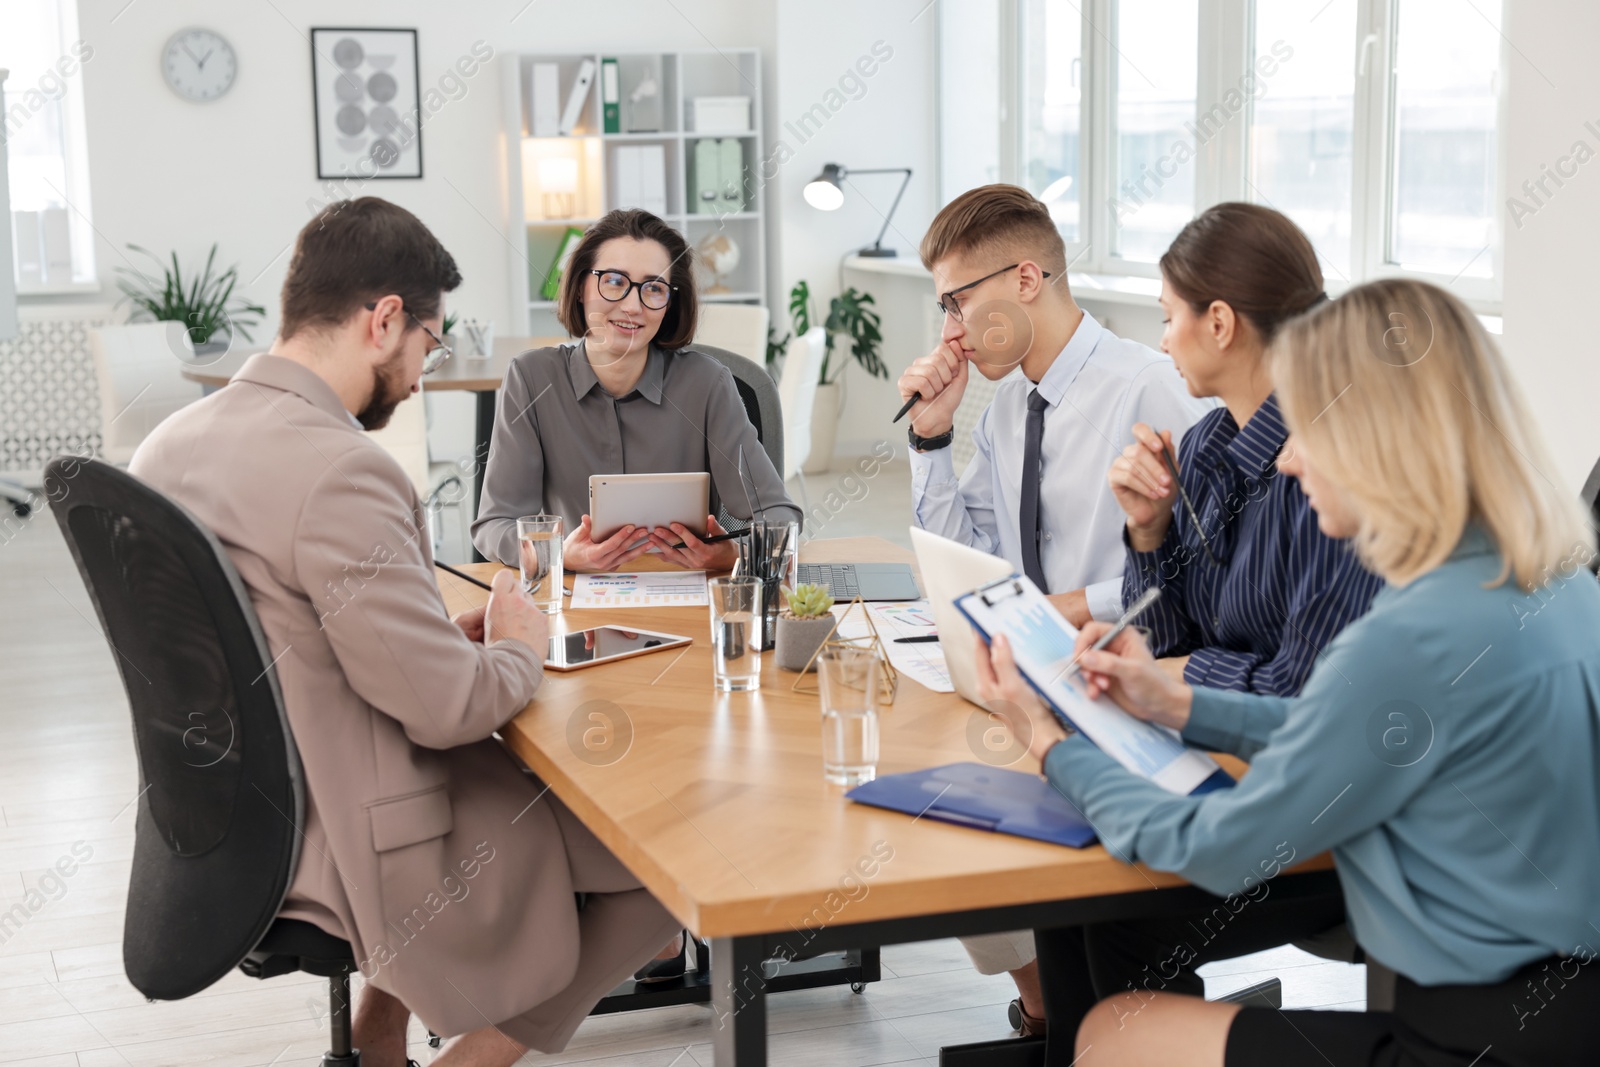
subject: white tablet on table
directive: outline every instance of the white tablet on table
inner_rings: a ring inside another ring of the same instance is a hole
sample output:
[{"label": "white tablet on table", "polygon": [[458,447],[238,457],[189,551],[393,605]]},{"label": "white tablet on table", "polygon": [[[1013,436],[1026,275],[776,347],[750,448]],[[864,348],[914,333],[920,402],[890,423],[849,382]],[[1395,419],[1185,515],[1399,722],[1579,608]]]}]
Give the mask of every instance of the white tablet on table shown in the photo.
[{"label": "white tablet on table", "polygon": [[709,474],[705,472],[591,475],[589,479],[589,513],[591,517],[593,541],[604,541],[628,523],[648,531],[678,522],[699,537],[706,536],[706,521],[709,510]]}]

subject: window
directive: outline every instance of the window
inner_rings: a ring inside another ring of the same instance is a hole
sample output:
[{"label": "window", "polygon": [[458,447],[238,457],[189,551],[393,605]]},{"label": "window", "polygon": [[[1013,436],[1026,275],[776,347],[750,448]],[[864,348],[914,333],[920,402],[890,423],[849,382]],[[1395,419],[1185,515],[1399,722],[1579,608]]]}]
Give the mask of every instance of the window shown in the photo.
[{"label": "window", "polygon": [[71,0],[33,0],[29,3],[0,5],[0,69],[10,69],[4,87],[4,137],[7,147],[12,237],[15,276],[19,294],[96,288],[83,116],[82,65],[92,59],[93,48],[78,38],[76,4]]},{"label": "window", "polygon": [[1197,96],[1197,48],[1198,0],[1122,0],[1117,6],[1115,49],[1115,129],[1116,189],[1113,195],[1114,250],[1120,258],[1154,264],[1194,212],[1196,186],[1191,127],[1195,125]]},{"label": "window", "polygon": [[1322,257],[1324,273],[1330,280],[1349,279],[1352,273],[1353,142],[1356,80],[1356,0],[1316,0],[1306,3],[1260,0],[1256,6],[1253,39],[1253,111],[1249,134],[1247,198],[1276,208],[1290,217],[1309,235]]},{"label": "window", "polygon": [[1082,231],[1082,198],[1081,151],[1082,106],[1081,11],[1071,0],[1032,0],[1022,5],[1022,77],[1024,138],[1024,169],[1021,184],[1045,203],[1068,245],[1079,243]]},{"label": "window", "polygon": [[1393,77],[1392,170],[1387,261],[1406,268],[1442,274],[1486,278],[1493,274],[1491,247],[1496,194],[1495,167],[1498,54],[1500,45],[1499,12],[1492,4],[1463,6],[1458,0],[1399,0]]},{"label": "window", "polygon": [[941,194],[946,200],[983,180],[1020,183],[1049,204],[1078,271],[1154,278],[1156,261],[1182,226],[1202,207],[1225,200],[1250,200],[1280,209],[1301,225],[1316,246],[1331,290],[1384,274],[1414,275],[1448,285],[1485,311],[1499,301],[1496,143],[1502,47],[1499,2],[1451,0],[941,0],[940,21]]},{"label": "window", "polygon": [[999,17],[1001,0],[941,0],[939,22],[939,55],[943,58],[938,82],[940,122],[938,133],[942,187],[948,199],[962,191],[1002,180],[1000,138],[1007,116],[1002,94]]}]

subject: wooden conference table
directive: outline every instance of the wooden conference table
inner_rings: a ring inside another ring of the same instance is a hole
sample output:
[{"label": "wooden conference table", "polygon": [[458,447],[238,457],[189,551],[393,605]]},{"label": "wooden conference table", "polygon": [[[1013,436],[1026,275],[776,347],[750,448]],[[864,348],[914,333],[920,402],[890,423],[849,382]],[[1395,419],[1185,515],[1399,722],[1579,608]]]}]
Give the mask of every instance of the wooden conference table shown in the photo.
[{"label": "wooden conference table", "polygon": [[[530,349],[567,343],[568,337],[496,337],[491,358],[471,358],[456,354],[432,374],[422,378],[424,391],[470,391],[476,398],[473,474],[472,514],[475,518],[482,491],[482,480],[492,436],[498,390],[514,357]],[[218,388],[227,384],[250,356],[261,350],[232,351],[209,362],[183,366],[180,372],[183,377],[209,387]]]},{"label": "wooden conference table", "polygon": [[[713,691],[707,608],[565,611],[554,619],[554,633],[610,623],[692,636],[694,645],[568,673],[548,672],[536,700],[500,732],[507,743],[690,931],[712,941],[713,1050],[717,1067],[762,1067],[766,1062],[765,961],[787,950],[812,953],[1017,929],[1057,927],[1207,908],[1217,899],[1173,876],[1119,862],[1098,845],[1078,851],[852,804],[822,778],[819,697],[790,690],[797,676],[764,659],[759,692],[723,694]],[[977,759],[987,715],[953,694],[938,694],[902,676],[895,702],[880,709],[882,775]],[[878,538],[812,540],[800,553],[806,562],[913,562],[911,553]],[[1335,885],[1330,858],[1323,854],[1273,881],[1274,900],[1325,892]],[[485,592],[440,570],[439,585],[451,614],[485,602]],[[491,562],[464,568],[486,581],[500,566]],[[1035,769],[1025,756],[1017,769]]]}]

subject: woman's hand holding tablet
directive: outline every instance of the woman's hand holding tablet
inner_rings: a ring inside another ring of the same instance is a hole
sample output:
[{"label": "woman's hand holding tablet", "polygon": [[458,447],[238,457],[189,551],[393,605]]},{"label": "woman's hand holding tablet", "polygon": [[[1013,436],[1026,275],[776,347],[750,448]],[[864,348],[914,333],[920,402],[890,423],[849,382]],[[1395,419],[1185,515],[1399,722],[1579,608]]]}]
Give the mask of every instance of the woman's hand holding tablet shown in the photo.
[{"label": "woman's hand holding tablet", "polygon": [[[669,529],[658,526],[650,534],[650,544],[656,547],[662,559],[691,570],[719,571],[732,569],[737,557],[737,547],[734,541],[723,541],[709,545],[683,524],[674,522]],[[727,533],[711,514],[706,516],[706,537],[713,537]]]},{"label": "woman's hand holding tablet", "polygon": [[568,535],[563,545],[563,563],[566,568],[573,571],[598,572],[613,571],[644,554],[653,546],[650,537],[640,538],[645,532],[630,524],[617,529],[610,537],[598,542],[593,539],[593,529],[590,515],[584,514],[578,526]]}]

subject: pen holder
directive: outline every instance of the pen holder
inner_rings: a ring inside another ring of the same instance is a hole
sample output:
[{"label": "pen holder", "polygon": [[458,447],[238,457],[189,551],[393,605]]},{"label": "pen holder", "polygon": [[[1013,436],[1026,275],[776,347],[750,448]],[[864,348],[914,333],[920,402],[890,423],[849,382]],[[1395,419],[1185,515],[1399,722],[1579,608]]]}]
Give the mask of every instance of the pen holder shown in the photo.
[{"label": "pen holder", "polygon": [[777,619],[783,603],[782,586],[792,587],[797,583],[799,526],[794,520],[772,521],[758,519],[751,522],[747,535],[739,540],[739,557],[734,571],[736,575],[754,578],[761,582],[759,649],[773,649],[776,639]]}]

